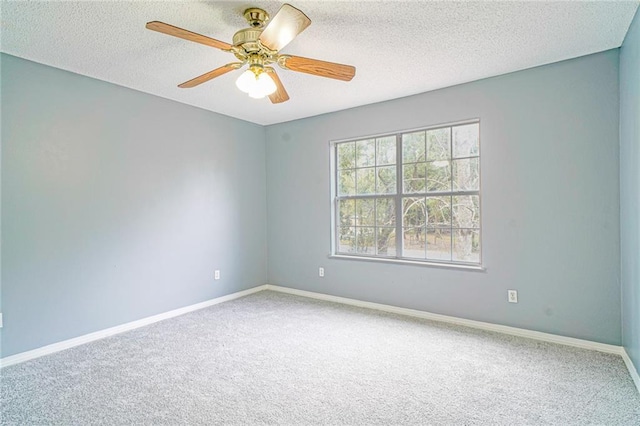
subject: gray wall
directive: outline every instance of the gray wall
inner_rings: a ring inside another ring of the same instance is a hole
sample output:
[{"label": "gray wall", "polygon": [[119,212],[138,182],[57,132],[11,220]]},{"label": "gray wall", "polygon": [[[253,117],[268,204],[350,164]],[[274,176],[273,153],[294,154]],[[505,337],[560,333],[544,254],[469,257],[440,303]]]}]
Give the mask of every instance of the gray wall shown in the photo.
[{"label": "gray wall", "polygon": [[636,12],[635,18],[627,35],[620,52],[620,170],[621,250],[622,317],[623,343],[637,370],[640,372],[640,173],[640,12]]},{"label": "gray wall", "polygon": [[[275,284],[621,345],[619,202],[637,205],[638,139],[637,119],[624,127],[624,116],[638,112],[637,70],[638,20],[622,51],[622,147],[636,153],[622,169],[623,195],[619,200],[618,128],[619,122],[618,51],[616,50],[393,101],[267,127],[255,125],[2,54],[2,308],[6,318],[2,335],[2,357],[269,282]],[[330,235],[329,141],[479,117],[481,121],[484,272],[329,259]],[[637,238],[624,241],[625,229],[638,230],[637,217],[627,219],[623,210],[623,259],[633,260],[634,282],[622,276],[625,299],[625,344],[638,365],[638,285]],[[520,304],[505,302],[507,288],[519,290]],[[213,269],[222,269],[222,281],[213,281]],[[317,277],[317,266],[326,267],[326,278]],[[623,88],[634,83],[635,93]],[[628,52],[636,46],[635,60]]]},{"label": "gray wall", "polygon": [[[618,127],[619,121],[618,49],[598,54],[396,100],[267,127],[268,257],[268,281],[273,284],[541,331],[617,345],[621,344],[620,310],[619,187]],[[330,259],[330,158],[329,141],[474,118],[481,118],[481,140],[483,260],[487,272],[474,272],[437,268]],[[506,289],[519,290],[519,304],[506,302]],[[326,278],[317,277],[318,265],[326,267]]]},{"label": "gray wall", "polygon": [[[266,207],[264,127],[260,126],[2,54],[2,306],[5,324],[2,330],[2,357],[263,284],[266,277]],[[222,280],[213,281],[214,269],[221,269]]]}]

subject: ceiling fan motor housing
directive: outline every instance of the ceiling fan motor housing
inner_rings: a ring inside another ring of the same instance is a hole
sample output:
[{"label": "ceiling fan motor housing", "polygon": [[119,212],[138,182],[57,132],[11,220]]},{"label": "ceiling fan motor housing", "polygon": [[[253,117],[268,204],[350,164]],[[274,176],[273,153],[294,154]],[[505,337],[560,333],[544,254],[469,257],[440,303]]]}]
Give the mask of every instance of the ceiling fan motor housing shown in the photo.
[{"label": "ceiling fan motor housing", "polygon": [[261,49],[258,43],[258,38],[262,32],[262,28],[246,28],[238,31],[234,34],[233,39],[233,45],[238,47],[242,47],[248,52],[257,51]]},{"label": "ceiling fan motor housing", "polygon": [[263,61],[268,61],[275,52],[270,51],[260,43],[259,38],[262,34],[265,23],[269,18],[268,13],[262,9],[256,8],[245,9],[244,16],[250,27],[242,29],[236,32],[233,37],[233,44],[235,48],[233,51],[237,58],[244,61],[253,56],[258,55],[262,57]]}]

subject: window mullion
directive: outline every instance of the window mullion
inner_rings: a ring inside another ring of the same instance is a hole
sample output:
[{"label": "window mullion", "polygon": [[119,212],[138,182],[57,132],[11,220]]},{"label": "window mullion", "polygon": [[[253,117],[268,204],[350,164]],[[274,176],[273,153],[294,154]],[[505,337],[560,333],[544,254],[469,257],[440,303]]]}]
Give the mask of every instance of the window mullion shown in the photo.
[{"label": "window mullion", "polygon": [[449,148],[450,152],[449,159],[450,166],[451,178],[450,188],[451,194],[449,198],[450,208],[450,214],[449,235],[450,237],[449,260],[453,262],[453,256],[454,238],[453,227],[454,209],[453,205],[454,179],[454,169],[453,171],[454,163],[454,154],[453,141],[454,137],[453,132],[453,127],[449,127]]},{"label": "window mullion", "polygon": [[396,134],[396,193],[395,197],[396,219],[396,257],[401,258],[403,257],[403,240],[402,242],[403,235],[402,222],[403,224],[402,209],[403,174],[402,165],[402,139],[401,134]]}]

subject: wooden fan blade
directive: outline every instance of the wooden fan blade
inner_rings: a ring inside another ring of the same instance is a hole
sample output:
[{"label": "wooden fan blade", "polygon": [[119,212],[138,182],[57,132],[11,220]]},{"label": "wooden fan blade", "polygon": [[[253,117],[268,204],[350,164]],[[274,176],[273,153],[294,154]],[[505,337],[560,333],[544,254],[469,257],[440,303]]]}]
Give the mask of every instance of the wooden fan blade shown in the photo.
[{"label": "wooden fan blade", "polygon": [[286,69],[299,72],[346,81],[350,81],[355,75],[356,68],[352,66],[313,59],[296,56],[284,55],[280,55],[278,63],[281,64]]},{"label": "wooden fan blade", "polygon": [[262,32],[259,38],[261,44],[271,50],[278,51],[288,44],[299,34],[311,24],[311,21],[303,12],[288,4],[284,4],[271,21]]},{"label": "wooden fan blade", "polygon": [[158,21],[153,21],[146,24],[146,28],[151,30],[170,35],[216,48],[223,50],[231,50],[232,45],[206,36],[202,35]]},{"label": "wooden fan blade", "polygon": [[241,63],[230,63],[199,76],[183,83],[177,86],[183,88],[191,88],[201,84],[210,80],[217,77],[239,68],[244,64]]},{"label": "wooden fan blade", "polygon": [[277,87],[276,91],[273,94],[269,95],[269,98],[273,104],[285,102],[289,100],[290,98],[277,74],[273,68],[269,67],[265,67],[266,71],[273,80]]}]

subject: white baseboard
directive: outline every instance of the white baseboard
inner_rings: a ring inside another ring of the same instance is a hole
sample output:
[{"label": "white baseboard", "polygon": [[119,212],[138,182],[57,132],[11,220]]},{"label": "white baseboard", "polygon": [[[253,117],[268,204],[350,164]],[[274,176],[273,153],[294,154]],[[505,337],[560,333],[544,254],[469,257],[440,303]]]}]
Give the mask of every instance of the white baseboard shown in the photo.
[{"label": "white baseboard", "polygon": [[640,376],[629,356],[627,352],[623,349],[622,353],[622,357],[632,378],[635,385],[639,393],[640,393]]},{"label": "white baseboard", "polygon": [[59,342],[28,351],[20,353],[0,359],[0,369],[9,366],[74,347],[138,328],[204,308],[221,303],[249,295],[266,289],[266,284],[253,288],[230,294],[166,312],[131,322],[106,329]]},{"label": "white baseboard", "polygon": [[279,292],[360,307],[425,319],[454,324],[511,335],[570,346],[614,354],[621,355],[625,352],[623,347],[574,338],[501,325],[465,319],[422,311],[375,303],[307,291],[267,284],[265,289]]}]

